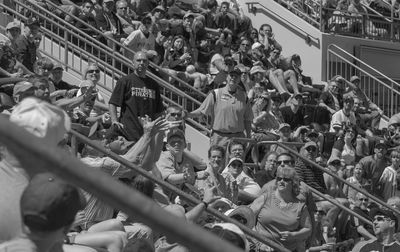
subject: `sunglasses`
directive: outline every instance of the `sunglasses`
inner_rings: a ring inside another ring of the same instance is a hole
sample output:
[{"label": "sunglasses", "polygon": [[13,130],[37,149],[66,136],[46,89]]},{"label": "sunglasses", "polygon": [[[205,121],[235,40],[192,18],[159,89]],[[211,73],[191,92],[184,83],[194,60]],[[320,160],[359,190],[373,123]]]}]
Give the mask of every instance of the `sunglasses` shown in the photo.
[{"label": "sunglasses", "polygon": [[118,9],[125,9],[126,11],[127,7],[118,7]]},{"label": "sunglasses", "polygon": [[386,220],[390,220],[391,219],[385,216],[375,216],[374,218],[374,222],[375,221],[381,222]]},{"label": "sunglasses", "polygon": [[182,113],[170,113],[170,116],[175,117],[181,117],[182,115]]},{"label": "sunglasses", "polygon": [[333,166],[337,166],[341,165],[341,162],[333,162],[331,163]]},{"label": "sunglasses", "polygon": [[368,198],[360,198],[357,200],[367,202],[369,201]]},{"label": "sunglasses", "polygon": [[240,45],[246,46],[250,46],[250,44],[243,43]]},{"label": "sunglasses", "polygon": [[292,179],[288,178],[280,177],[276,177],[276,179],[278,182],[283,180],[283,181],[288,183],[294,181]]},{"label": "sunglasses", "polygon": [[279,160],[281,161],[277,161],[275,162],[279,165],[284,164],[290,164],[293,162],[290,160]]},{"label": "sunglasses", "polygon": [[325,211],[321,210],[317,210],[316,213],[320,215],[326,215]]},{"label": "sunglasses", "polygon": [[88,70],[87,73],[100,73],[100,70],[98,69],[94,70]]},{"label": "sunglasses", "polygon": [[308,147],[305,149],[309,152],[315,152],[318,150],[314,147]]}]

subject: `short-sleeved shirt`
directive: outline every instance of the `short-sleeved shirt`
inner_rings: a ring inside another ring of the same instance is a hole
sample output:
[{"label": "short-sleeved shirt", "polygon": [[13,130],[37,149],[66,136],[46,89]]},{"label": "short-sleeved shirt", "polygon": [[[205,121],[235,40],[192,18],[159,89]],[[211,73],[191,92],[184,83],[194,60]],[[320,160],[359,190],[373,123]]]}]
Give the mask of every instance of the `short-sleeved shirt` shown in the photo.
[{"label": "short-sleeved shirt", "polygon": [[376,159],[375,160],[374,155],[370,155],[363,158],[359,161],[359,165],[362,167],[363,173],[364,171],[363,177],[371,181],[372,186],[371,190],[374,191],[374,188],[377,184],[384,170],[387,165],[386,159]]},{"label": "short-sleeved shirt", "polygon": [[118,81],[109,101],[109,103],[121,108],[121,113],[119,121],[125,126],[123,132],[126,139],[130,141],[137,141],[143,134],[143,129],[139,119],[139,117],[143,117],[147,115],[154,120],[164,109],[160,93],[160,89],[157,83],[153,80],[147,77],[143,78],[138,77],[135,73],[129,75],[122,78]]},{"label": "short-sleeved shirt", "polygon": [[[162,178],[164,180],[168,179],[170,175],[183,173],[185,172],[194,173],[194,166],[192,162],[183,155],[183,159],[179,164],[178,162],[174,156],[170,151],[163,151],[160,156],[159,160],[156,164],[160,172],[161,172]],[[195,181],[190,182],[193,184],[194,182]]]},{"label": "short-sleeved shirt", "polygon": [[343,124],[350,126],[356,126],[357,123],[355,122],[357,121],[355,116],[354,112],[350,112],[350,114],[349,115],[345,115],[343,111],[343,108],[332,115],[331,123],[330,128],[330,132],[335,132],[334,128],[333,130],[333,125],[336,124],[344,125]]},{"label": "short-sleeved shirt", "polygon": [[[151,33],[147,36],[139,29],[134,31],[124,40],[123,44],[135,52],[137,52],[143,50],[155,50],[155,38],[153,34]],[[133,54],[128,51],[125,51],[123,55],[129,58],[133,58]]]},{"label": "short-sleeved shirt", "polygon": [[[114,208],[99,199],[93,195],[85,191],[83,191],[87,204],[85,208],[85,222],[86,226],[112,218],[114,210]],[[86,164],[90,167],[96,170],[102,171],[116,178],[126,177],[132,174],[132,171],[124,166],[118,162],[108,157],[85,157],[80,160]]]},{"label": "short-sleeved shirt", "polygon": [[355,252],[369,252],[373,251],[384,252],[396,252],[400,251],[400,245],[398,242],[394,242],[388,245],[384,245],[377,240],[373,239],[374,240],[362,241],[361,241],[355,245],[352,251]]},{"label": "short-sleeved shirt", "polygon": [[224,133],[237,133],[245,131],[245,121],[252,121],[253,115],[250,102],[249,103],[245,92],[238,88],[234,94],[229,93],[227,87],[224,87],[213,91],[207,96],[205,100],[201,105],[199,109],[202,114],[210,116],[213,118],[212,130]]},{"label": "short-sleeved shirt", "polygon": [[322,171],[315,167],[307,165],[301,160],[297,160],[295,164],[295,169],[301,181],[312,187],[322,193],[325,194],[327,191],[323,175],[323,171]]}]

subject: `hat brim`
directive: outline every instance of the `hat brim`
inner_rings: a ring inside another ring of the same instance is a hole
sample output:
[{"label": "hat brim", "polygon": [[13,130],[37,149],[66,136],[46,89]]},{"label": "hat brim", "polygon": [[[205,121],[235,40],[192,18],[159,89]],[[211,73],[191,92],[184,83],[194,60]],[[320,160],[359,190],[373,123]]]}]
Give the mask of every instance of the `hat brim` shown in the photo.
[{"label": "hat brim", "polygon": [[245,224],[248,228],[252,229],[255,225],[255,216],[253,212],[249,207],[245,206],[240,206],[236,208],[231,212],[229,213],[228,217],[232,217],[236,215],[240,215],[242,217],[246,219],[247,223]]}]

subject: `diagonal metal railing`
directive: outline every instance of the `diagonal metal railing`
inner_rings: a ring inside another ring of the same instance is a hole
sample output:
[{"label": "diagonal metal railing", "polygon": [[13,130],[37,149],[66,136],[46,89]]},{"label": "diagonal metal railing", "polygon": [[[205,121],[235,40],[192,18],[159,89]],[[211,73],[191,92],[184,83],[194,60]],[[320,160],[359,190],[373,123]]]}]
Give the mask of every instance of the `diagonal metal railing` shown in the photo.
[{"label": "diagonal metal railing", "polygon": [[336,75],[340,75],[349,80],[351,76],[356,75],[361,79],[360,87],[371,100],[373,102],[383,110],[385,116],[390,117],[399,112],[398,107],[400,103],[400,84],[379,71],[336,45],[332,44],[328,46],[327,53],[327,63],[326,67],[327,71],[327,79],[330,79]]},{"label": "diagonal metal railing", "polygon": [[[0,142],[17,157],[22,166],[29,171],[49,171],[54,173],[71,183],[91,193],[100,199],[116,208],[124,211],[128,214],[135,217],[140,221],[148,225],[153,229],[161,233],[166,234],[181,244],[194,251],[202,252],[207,251],[220,252],[218,251],[233,252],[238,252],[242,251],[237,247],[206,231],[197,225],[189,223],[185,220],[175,216],[165,211],[154,201],[103,172],[91,169],[76,158],[72,156],[64,150],[50,146],[41,139],[33,135],[22,128],[10,122],[6,116],[0,115]],[[275,247],[280,251],[289,251],[279,246]]]},{"label": "diagonal metal railing", "polygon": [[[89,61],[95,61],[102,70],[100,85],[102,89],[110,94],[116,83],[117,79],[132,71],[131,61],[116,51],[112,49],[68,23],[39,6],[34,9],[28,9],[28,6],[15,0],[18,5],[19,12],[0,3],[0,7],[4,9],[15,18],[25,21],[27,18],[24,14],[24,10],[29,10],[29,13],[40,17],[43,24],[41,31],[44,35],[41,45],[41,52],[45,55],[61,62],[68,70],[72,70],[75,76],[80,76],[87,65]],[[172,103],[181,107],[186,110],[191,111],[197,108],[201,103],[198,99],[194,98],[186,92],[167,82],[151,71],[147,71],[147,75],[159,83],[161,88],[163,98],[168,104]],[[195,120],[188,120],[194,127],[202,132],[209,133],[209,127],[206,120],[200,122]]]}]

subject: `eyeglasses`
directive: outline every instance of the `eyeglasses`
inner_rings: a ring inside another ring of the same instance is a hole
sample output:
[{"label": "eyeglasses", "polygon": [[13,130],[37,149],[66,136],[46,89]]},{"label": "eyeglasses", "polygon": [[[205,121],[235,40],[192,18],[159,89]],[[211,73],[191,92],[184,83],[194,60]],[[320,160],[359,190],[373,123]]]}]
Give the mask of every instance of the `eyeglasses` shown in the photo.
[{"label": "eyeglasses", "polygon": [[281,52],[277,51],[273,51],[271,52],[277,55],[280,55]]},{"label": "eyeglasses", "polygon": [[360,198],[357,200],[367,202],[370,200],[367,198]]},{"label": "eyeglasses", "polygon": [[127,7],[118,7],[118,9],[125,9],[126,11]]},{"label": "eyeglasses", "polygon": [[100,73],[100,70],[99,69],[95,69],[95,71],[93,68],[92,70],[89,70],[86,72],[90,74],[91,73]]},{"label": "eyeglasses", "polygon": [[375,221],[381,222],[386,220],[390,220],[391,219],[385,216],[375,216],[374,218],[374,222]]},{"label": "eyeglasses", "polygon": [[279,160],[275,162],[279,165],[286,164],[290,164],[293,162],[290,160]]},{"label": "eyeglasses", "polygon": [[250,46],[250,44],[244,43],[243,43],[240,45],[246,46]]},{"label": "eyeglasses", "polygon": [[276,179],[278,182],[283,180],[283,181],[288,183],[294,181],[292,179],[288,178],[280,177],[276,177]]},{"label": "eyeglasses", "polygon": [[267,162],[272,163],[277,163],[277,161],[275,160],[267,160]]},{"label": "eyeglasses", "polygon": [[318,150],[314,147],[308,147],[305,149],[309,152],[315,152]]},{"label": "eyeglasses", "polygon": [[182,113],[170,113],[169,115],[173,117],[181,117],[182,115]]}]

